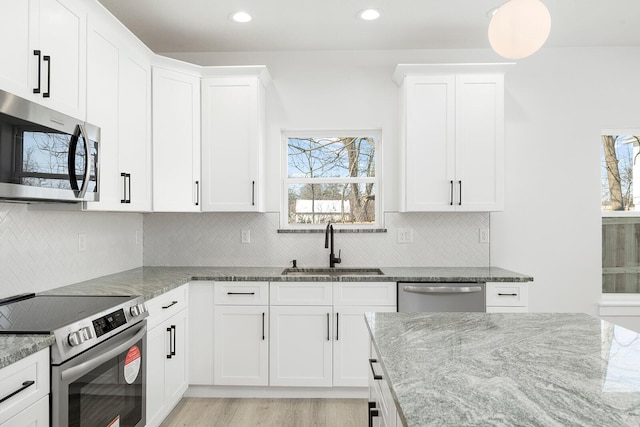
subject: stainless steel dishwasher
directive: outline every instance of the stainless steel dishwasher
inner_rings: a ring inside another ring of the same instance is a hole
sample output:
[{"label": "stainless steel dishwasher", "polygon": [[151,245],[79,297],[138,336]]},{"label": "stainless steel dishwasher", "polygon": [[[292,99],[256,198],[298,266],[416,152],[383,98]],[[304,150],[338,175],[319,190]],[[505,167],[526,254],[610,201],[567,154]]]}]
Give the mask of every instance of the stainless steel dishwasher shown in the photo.
[{"label": "stainless steel dishwasher", "polygon": [[486,312],[486,296],[485,283],[420,283],[398,282],[398,312]]}]

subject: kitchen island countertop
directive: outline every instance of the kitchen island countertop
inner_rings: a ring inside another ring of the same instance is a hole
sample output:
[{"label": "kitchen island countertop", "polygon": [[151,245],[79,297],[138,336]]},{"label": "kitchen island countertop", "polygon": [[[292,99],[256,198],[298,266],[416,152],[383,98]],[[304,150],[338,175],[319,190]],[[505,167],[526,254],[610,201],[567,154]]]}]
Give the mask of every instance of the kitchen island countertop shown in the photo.
[{"label": "kitchen island countertop", "polygon": [[384,376],[389,384],[400,418],[405,426],[519,425],[527,426],[640,426],[640,334],[584,314],[540,313],[511,314],[473,313],[366,313],[366,319]]}]

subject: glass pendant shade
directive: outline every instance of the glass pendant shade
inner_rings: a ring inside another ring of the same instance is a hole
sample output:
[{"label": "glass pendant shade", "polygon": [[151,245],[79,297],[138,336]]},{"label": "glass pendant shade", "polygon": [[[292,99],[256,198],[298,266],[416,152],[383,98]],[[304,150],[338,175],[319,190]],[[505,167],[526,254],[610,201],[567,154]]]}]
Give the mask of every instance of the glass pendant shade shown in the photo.
[{"label": "glass pendant shade", "polygon": [[545,5],[539,0],[509,0],[495,11],[489,25],[488,36],[490,44],[494,51],[504,58],[513,59],[519,59],[524,58],[534,53],[541,48],[549,36],[551,24],[551,20],[549,12]]}]

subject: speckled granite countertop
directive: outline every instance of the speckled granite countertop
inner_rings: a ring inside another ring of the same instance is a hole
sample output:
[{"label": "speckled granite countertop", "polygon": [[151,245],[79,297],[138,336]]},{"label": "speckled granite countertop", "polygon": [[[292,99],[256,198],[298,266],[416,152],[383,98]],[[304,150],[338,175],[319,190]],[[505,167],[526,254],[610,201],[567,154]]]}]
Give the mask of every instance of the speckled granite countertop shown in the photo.
[{"label": "speckled granite countertop", "polygon": [[47,294],[81,294],[142,295],[148,300],[193,280],[232,281],[353,281],[432,282],[527,282],[533,280],[532,277],[496,267],[459,267],[455,268],[439,267],[406,268],[400,267],[380,267],[384,275],[362,276],[357,275],[337,276],[322,275],[306,276],[289,276],[281,275],[285,267],[142,267],[98,278],[43,292]]},{"label": "speckled granite countertop", "polygon": [[528,313],[524,314],[452,313],[367,313],[366,318],[376,349],[404,426],[636,426],[640,425],[640,334],[584,314]]},{"label": "speckled granite countertop", "polygon": [[[532,277],[495,267],[461,268],[434,267],[414,268],[382,267],[384,275],[368,276],[351,275],[338,277],[325,275],[309,276],[282,276],[283,267],[142,267],[81,282],[43,292],[43,294],[61,295],[143,295],[147,301],[193,280],[232,281],[387,281],[444,282],[484,282],[488,281],[525,282],[533,280]],[[19,337],[7,335],[0,337],[0,368],[12,363],[53,343],[53,336],[27,336]]]}]

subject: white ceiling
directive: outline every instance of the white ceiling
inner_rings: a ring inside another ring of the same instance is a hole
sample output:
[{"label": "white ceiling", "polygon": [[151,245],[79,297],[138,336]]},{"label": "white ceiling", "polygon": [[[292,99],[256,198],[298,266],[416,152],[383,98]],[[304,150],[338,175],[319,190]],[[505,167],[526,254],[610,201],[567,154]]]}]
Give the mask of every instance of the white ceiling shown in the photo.
[{"label": "white ceiling", "polygon": [[[156,53],[308,50],[488,48],[487,31],[489,20],[487,13],[505,0],[214,0],[98,0]],[[551,33],[545,46],[551,47],[608,46],[640,46],[640,0],[543,0],[552,17]],[[371,6],[383,12],[381,18],[371,23],[357,19],[357,12]],[[248,24],[239,24],[229,20],[229,13],[243,9],[254,17]]]}]

